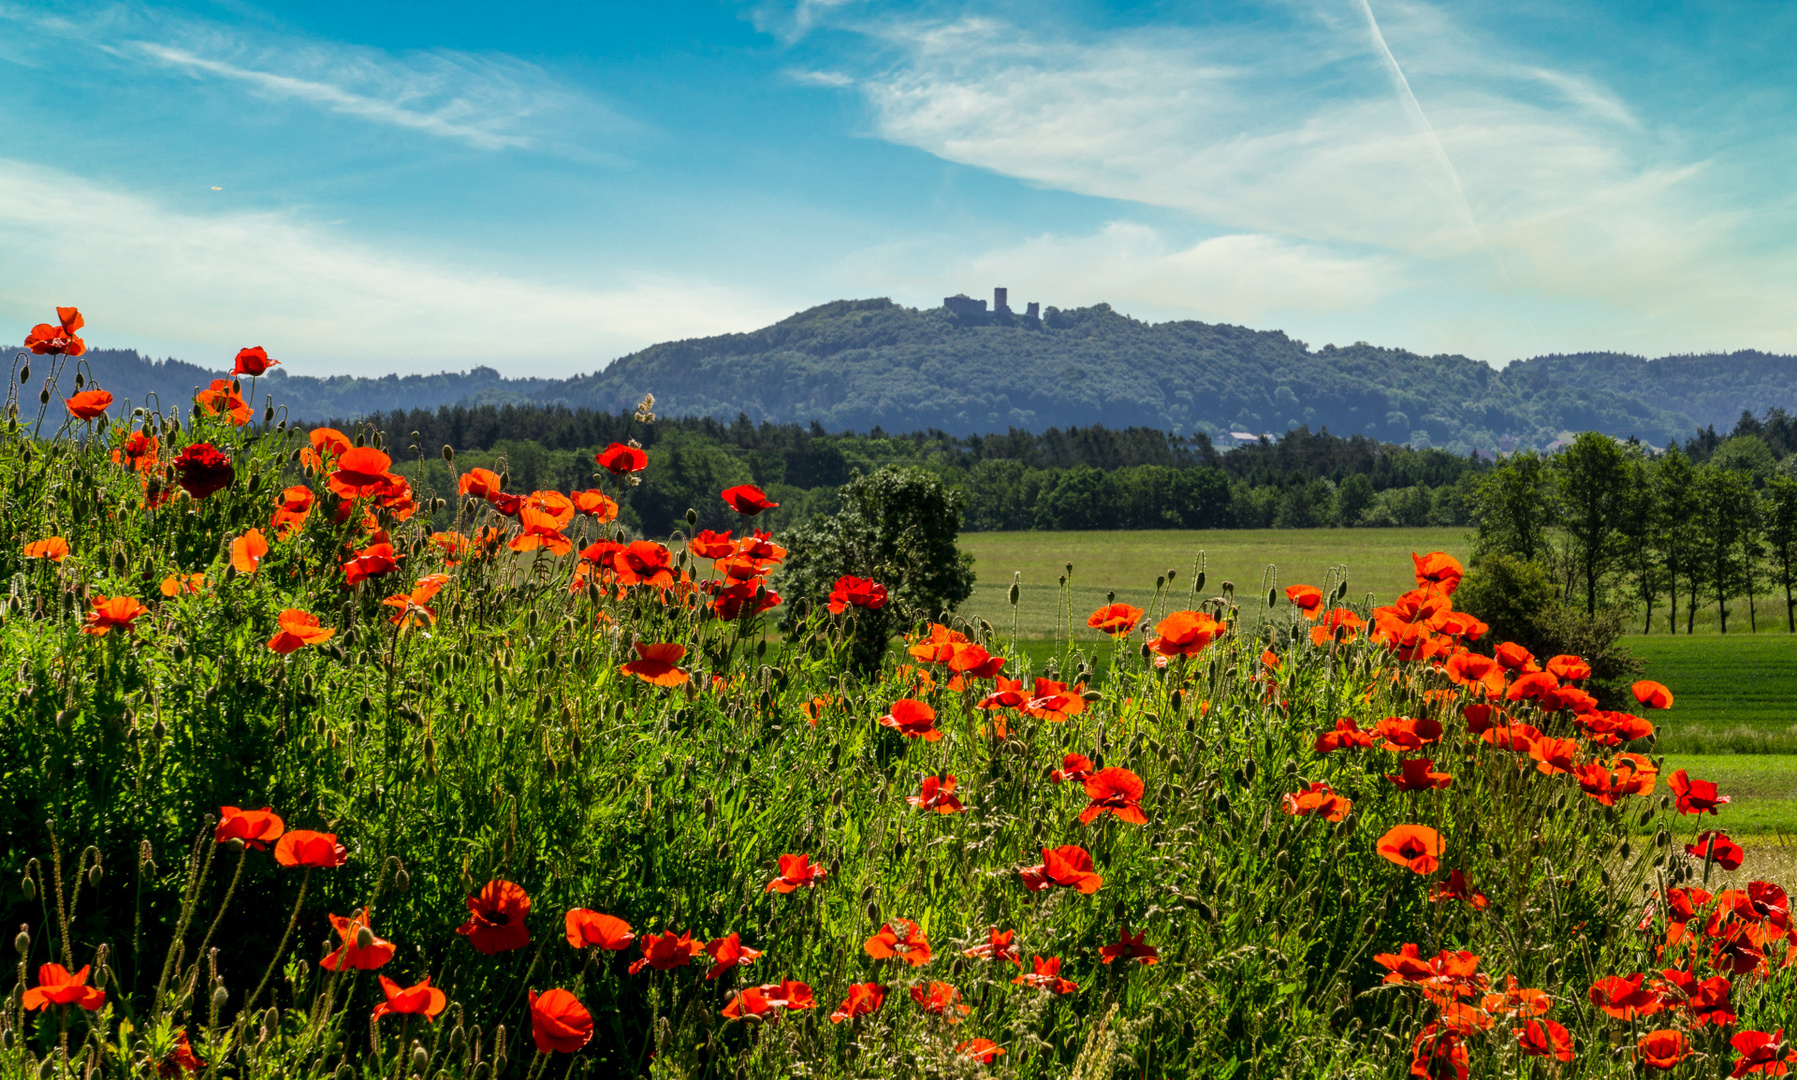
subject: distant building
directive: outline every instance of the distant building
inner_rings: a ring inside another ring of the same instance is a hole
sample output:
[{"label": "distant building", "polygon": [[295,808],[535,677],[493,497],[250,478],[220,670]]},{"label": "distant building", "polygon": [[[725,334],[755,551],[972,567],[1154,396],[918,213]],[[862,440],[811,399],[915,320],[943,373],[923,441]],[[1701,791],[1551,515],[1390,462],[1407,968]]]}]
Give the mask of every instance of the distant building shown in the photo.
[{"label": "distant building", "polygon": [[1013,311],[1008,302],[1008,288],[996,286],[990,312],[986,301],[974,299],[963,294],[943,298],[943,306],[963,322],[979,325],[993,324],[1014,325],[1019,322],[1041,323],[1041,305],[1034,301],[1027,303],[1025,314],[1019,315]]}]

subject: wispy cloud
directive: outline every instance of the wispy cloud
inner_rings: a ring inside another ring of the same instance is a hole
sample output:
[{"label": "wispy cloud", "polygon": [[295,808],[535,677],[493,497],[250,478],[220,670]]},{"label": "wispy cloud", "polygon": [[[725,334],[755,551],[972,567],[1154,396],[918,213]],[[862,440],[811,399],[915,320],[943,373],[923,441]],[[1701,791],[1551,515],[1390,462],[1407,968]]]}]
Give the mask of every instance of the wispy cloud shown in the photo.
[{"label": "wispy cloud", "polygon": [[164,351],[195,361],[228,356],[245,344],[264,344],[302,373],[432,370],[500,361],[511,374],[559,374],[596,369],[614,357],[657,340],[754,328],[789,312],[787,303],[691,277],[643,272],[585,286],[483,268],[505,263],[496,253],[468,252],[453,265],[404,254],[282,214],[175,212],[139,196],[27,163],[0,159],[0,248],[21,257],[0,290],[0,311],[16,341],[51,303],[78,304],[89,318],[91,342]]}]

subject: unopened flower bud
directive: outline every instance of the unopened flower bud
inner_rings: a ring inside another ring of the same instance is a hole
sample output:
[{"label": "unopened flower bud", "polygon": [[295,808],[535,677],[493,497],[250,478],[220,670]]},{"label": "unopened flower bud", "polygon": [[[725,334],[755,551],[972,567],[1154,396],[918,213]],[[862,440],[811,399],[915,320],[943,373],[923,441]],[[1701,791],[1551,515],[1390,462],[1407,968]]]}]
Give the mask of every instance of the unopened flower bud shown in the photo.
[{"label": "unopened flower bud", "polygon": [[422,1072],[429,1064],[429,1051],[421,1044],[415,1042],[412,1054],[412,1063],[415,1070]]},{"label": "unopened flower bud", "polygon": [[358,928],[356,939],[357,950],[367,950],[373,948],[374,936],[371,929],[367,925],[363,925]]},{"label": "unopened flower bud", "polygon": [[223,1010],[228,1001],[228,991],[222,982],[215,985],[211,997],[211,1003],[214,1010]]},{"label": "unopened flower bud", "polygon": [[90,887],[97,887],[102,879],[103,875],[102,867],[97,863],[89,868],[87,875],[87,882]]},{"label": "unopened flower bud", "polygon": [[31,943],[31,938],[27,929],[22,925],[19,933],[15,936],[14,943],[15,949],[21,957],[28,955]]},{"label": "unopened flower bud", "polygon": [[21,891],[25,899],[29,901],[35,899],[37,894],[37,889],[35,880],[28,874],[22,878],[20,886]]}]

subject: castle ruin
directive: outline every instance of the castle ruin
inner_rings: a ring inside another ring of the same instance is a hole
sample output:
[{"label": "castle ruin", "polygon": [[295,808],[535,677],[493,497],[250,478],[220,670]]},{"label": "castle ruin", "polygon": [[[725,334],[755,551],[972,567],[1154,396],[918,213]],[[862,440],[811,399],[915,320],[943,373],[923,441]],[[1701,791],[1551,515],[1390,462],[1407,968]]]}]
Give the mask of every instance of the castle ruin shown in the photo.
[{"label": "castle ruin", "polygon": [[991,310],[989,311],[985,300],[974,299],[963,294],[943,298],[943,306],[963,323],[977,325],[1013,325],[1020,321],[1038,323],[1042,320],[1039,302],[1029,302],[1024,313],[1020,315],[1014,312],[1008,302],[1008,290],[1004,287],[995,287]]}]

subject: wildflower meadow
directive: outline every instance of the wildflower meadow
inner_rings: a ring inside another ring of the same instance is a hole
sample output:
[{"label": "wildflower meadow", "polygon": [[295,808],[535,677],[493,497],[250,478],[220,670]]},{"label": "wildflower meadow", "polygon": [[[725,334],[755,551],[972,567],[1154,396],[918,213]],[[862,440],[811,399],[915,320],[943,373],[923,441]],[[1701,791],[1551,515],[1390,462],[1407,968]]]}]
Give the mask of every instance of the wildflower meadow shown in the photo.
[{"label": "wildflower meadow", "polygon": [[[771,499],[750,485],[719,492],[738,527],[633,537],[617,525],[618,498],[658,461],[627,441],[598,452],[585,490],[513,492],[503,470],[456,468],[454,450],[293,423],[255,388],[275,359],[253,348],[189,402],[117,402],[83,370],[80,313],[62,308],[14,361],[0,447],[0,702],[0,911],[9,917],[17,976],[0,1010],[0,1077],[1373,1077],[1778,1076],[1797,1060],[1781,1029],[1797,1012],[1797,937],[1781,887],[1711,888],[1744,857],[1725,833],[1727,794],[1701,778],[1661,770],[1654,730],[1676,687],[1600,684],[1580,656],[1533,656],[1453,607],[1463,567],[1443,553],[1416,553],[1413,589],[1395,597],[1356,597],[1346,567],[1306,584],[1208,582],[1202,570],[1164,575],[1145,609],[1117,602],[1071,616],[1107,636],[1032,665],[1005,627],[920,606],[904,588],[922,554],[838,577],[828,597],[784,597],[785,537],[756,529]],[[870,654],[864,630],[897,627]]]}]

